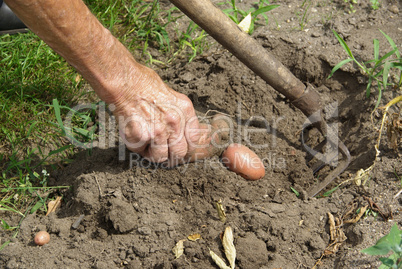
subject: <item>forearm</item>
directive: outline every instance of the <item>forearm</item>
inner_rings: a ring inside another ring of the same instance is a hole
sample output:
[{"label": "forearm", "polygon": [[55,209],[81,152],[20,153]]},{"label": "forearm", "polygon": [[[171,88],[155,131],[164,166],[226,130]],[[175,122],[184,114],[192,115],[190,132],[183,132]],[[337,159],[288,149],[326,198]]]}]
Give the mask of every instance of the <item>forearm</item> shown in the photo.
[{"label": "forearm", "polygon": [[[144,67],[137,63],[127,49],[106,29],[101,24],[91,13],[84,3],[80,0],[71,0],[67,1],[59,0],[4,0],[9,6],[27,26],[73,66],[77,69],[80,74],[89,82],[100,98],[108,103],[114,103],[119,102],[120,96],[120,91],[128,82],[132,83],[134,77],[140,80]],[[130,84],[130,89],[134,86]]]},{"label": "forearm", "polygon": [[196,150],[200,137],[198,121],[191,101],[184,95],[176,92],[166,85],[154,71],[136,62],[129,51],[100,24],[81,0],[5,0],[9,6],[26,25],[81,73],[102,100],[106,102],[115,104],[114,114],[118,120],[121,134],[124,141],[129,149],[142,155],[152,161],[161,162],[168,160],[170,165],[181,163]]}]

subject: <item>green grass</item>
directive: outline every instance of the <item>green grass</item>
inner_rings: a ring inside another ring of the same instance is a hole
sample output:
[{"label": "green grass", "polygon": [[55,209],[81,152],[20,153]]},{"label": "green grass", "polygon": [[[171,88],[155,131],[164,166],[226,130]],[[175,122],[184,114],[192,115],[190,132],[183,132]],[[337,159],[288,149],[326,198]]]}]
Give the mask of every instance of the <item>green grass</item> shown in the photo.
[{"label": "green grass", "polygon": [[[184,16],[176,7],[162,8],[158,0],[146,2],[142,0],[126,1],[85,1],[91,10],[102,23],[107,28],[130,50],[136,53],[141,52],[139,56],[144,62],[151,65],[158,64],[165,67],[179,57],[181,58],[185,57],[190,61],[197,55],[208,49],[209,45],[206,41],[206,34],[195,24],[190,22],[186,30],[177,30],[176,35],[168,34],[168,27],[175,29],[174,23],[180,18]],[[155,60],[150,52],[149,48],[158,49],[165,57],[164,61],[159,60]]]},{"label": "green grass", "polygon": [[40,172],[44,169],[44,161],[50,161],[58,154],[58,159],[68,157],[62,154],[67,148],[63,143],[54,124],[54,111],[49,105],[54,98],[61,100],[65,104],[70,104],[77,101],[84,93],[81,89],[82,83],[76,81],[77,74],[68,64],[33,33],[0,36],[0,42],[2,49],[0,53],[0,63],[1,73],[0,84],[1,88],[0,95],[0,167],[2,172],[0,176],[0,211],[8,211],[24,216],[23,212],[36,205],[39,198],[31,188],[36,187],[46,189],[47,177]]},{"label": "green grass", "polygon": [[[0,36],[0,68],[1,72],[0,83],[0,211],[19,215],[22,219],[28,214],[35,212],[45,212],[47,201],[57,195],[60,189],[68,188],[68,186],[48,187],[49,173],[70,160],[77,149],[64,139],[66,134],[70,135],[75,141],[90,142],[96,138],[95,110],[98,103],[98,99],[80,75],[33,33]],[[86,0],[86,4],[105,27],[109,29],[136,57],[141,63],[168,65],[179,57],[191,60],[210,46],[206,40],[206,34],[196,25],[191,22],[185,30],[175,30],[174,22],[184,15],[175,8],[162,8],[158,1],[100,1]],[[72,129],[63,126],[63,121],[72,108],[78,101],[93,102],[93,107],[74,114]],[[0,227],[16,236],[20,223],[7,223],[4,219],[0,219]],[[151,48],[160,51],[165,57],[161,60],[154,59],[150,52]]]},{"label": "green grass", "polygon": [[[346,59],[338,63],[332,70],[328,78],[329,78],[340,68],[344,65],[350,62],[354,62],[359,68],[362,74],[366,76],[368,79],[366,90],[366,97],[368,98],[371,94],[372,87],[373,85],[377,86],[378,92],[378,96],[374,110],[380,105],[382,94],[387,88],[393,88],[397,89],[402,87],[402,58],[397,46],[390,36],[380,30],[380,31],[387,40],[391,48],[392,49],[380,57],[380,46],[378,38],[373,40],[374,53],[373,54],[373,59],[365,62],[361,62],[356,59],[346,42],[341,38],[337,32],[333,30],[333,32],[338,41],[349,57]],[[395,81],[389,81],[391,73],[396,78]]]},{"label": "green grass", "polygon": [[312,4],[312,1],[310,0],[304,0],[301,6],[302,12],[301,12],[297,14],[299,21],[300,30],[303,31],[305,27],[306,27],[309,20],[310,12],[310,8]]},{"label": "green grass", "polygon": [[269,19],[266,13],[280,6],[278,5],[270,4],[269,0],[260,0],[253,4],[255,5],[247,10],[240,9],[236,3],[236,0],[232,0],[225,2],[219,4],[221,5],[228,5],[231,7],[223,10],[223,12],[237,24],[239,24],[247,15],[251,14],[251,21],[248,33],[251,34],[253,33],[257,25],[261,19],[261,16],[264,20],[264,24],[268,24]]}]

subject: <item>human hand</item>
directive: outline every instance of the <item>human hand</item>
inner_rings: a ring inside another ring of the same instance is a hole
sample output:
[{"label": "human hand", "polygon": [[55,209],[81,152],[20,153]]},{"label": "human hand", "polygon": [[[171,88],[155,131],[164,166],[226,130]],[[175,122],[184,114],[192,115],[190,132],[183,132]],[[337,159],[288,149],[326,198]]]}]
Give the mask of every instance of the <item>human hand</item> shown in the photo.
[{"label": "human hand", "polygon": [[135,78],[127,82],[127,86],[123,89],[114,103],[114,107],[113,112],[119,123],[120,134],[128,149],[139,154],[150,161],[159,163],[167,161],[168,166],[174,166],[181,163],[195,160],[200,158],[193,156],[198,151],[200,147],[208,147],[210,140],[204,135],[209,131],[204,125],[201,129],[193,106],[188,97],[175,91],[168,87],[154,71],[142,65],[138,65]]},{"label": "human hand", "polygon": [[202,150],[208,148],[213,136],[207,128],[200,128],[192,103],[185,95],[176,92],[169,88],[154,71],[136,62],[129,51],[92,15],[90,11],[81,0],[61,1],[44,0],[42,1],[28,0],[5,1],[24,23],[73,66],[90,84],[99,97],[108,104],[114,107],[113,112],[119,122],[121,136],[129,149],[141,155],[152,162],[167,162],[171,166],[188,161],[193,161],[203,158],[209,157],[208,152]]}]

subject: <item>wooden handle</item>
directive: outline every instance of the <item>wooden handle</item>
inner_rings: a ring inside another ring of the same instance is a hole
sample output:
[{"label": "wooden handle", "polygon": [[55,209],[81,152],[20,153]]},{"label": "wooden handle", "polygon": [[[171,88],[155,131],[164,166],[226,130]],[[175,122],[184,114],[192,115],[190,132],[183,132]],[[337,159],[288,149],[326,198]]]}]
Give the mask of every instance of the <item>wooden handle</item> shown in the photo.
[{"label": "wooden handle", "polygon": [[[299,99],[304,93],[306,86],[299,80],[283,65],[277,60],[253,38],[243,31],[226,15],[209,0],[169,0],[176,6],[241,61],[263,79],[276,90],[286,96],[291,101]],[[308,104],[310,114],[312,105],[318,108],[319,104]],[[305,114],[308,112],[299,107]]]}]

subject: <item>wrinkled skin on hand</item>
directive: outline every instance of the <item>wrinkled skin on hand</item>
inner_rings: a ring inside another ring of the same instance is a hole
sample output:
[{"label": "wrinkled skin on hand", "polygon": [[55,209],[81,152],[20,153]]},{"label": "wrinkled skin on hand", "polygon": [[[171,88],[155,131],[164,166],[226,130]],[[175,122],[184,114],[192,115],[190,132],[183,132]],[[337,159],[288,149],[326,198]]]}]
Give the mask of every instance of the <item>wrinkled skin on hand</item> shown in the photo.
[{"label": "wrinkled skin on hand", "polygon": [[150,161],[158,163],[168,161],[170,167],[188,160],[191,154],[197,147],[200,136],[199,125],[193,106],[188,97],[169,88],[153,70],[143,66],[139,72],[142,76],[136,79],[135,85],[131,87],[136,90],[128,89],[123,89],[121,96],[115,103],[115,108],[113,112],[119,123],[120,134],[129,150],[139,154]]}]

